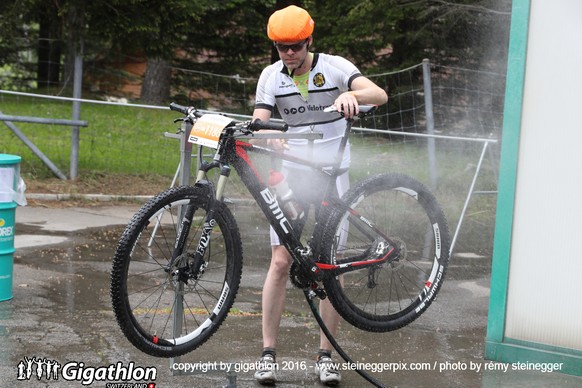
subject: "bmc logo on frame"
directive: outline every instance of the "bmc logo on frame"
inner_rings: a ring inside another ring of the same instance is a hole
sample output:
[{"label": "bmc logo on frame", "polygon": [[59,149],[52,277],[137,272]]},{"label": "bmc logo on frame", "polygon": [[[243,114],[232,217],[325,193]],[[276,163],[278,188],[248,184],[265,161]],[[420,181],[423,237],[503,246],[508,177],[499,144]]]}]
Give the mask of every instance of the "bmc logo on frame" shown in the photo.
[{"label": "bmc logo on frame", "polygon": [[[61,379],[65,381],[77,381],[84,386],[92,385],[95,382],[107,382],[106,387],[109,388],[126,387],[139,388],[155,388],[156,384],[151,381],[155,381],[157,376],[157,369],[154,367],[140,367],[131,362],[126,366],[121,362],[99,367],[87,366],[82,362],[69,362],[62,364],[57,361],[44,358],[25,358],[18,363],[17,370],[17,381],[23,381],[38,380],[57,381]],[[134,383],[125,383],[128,381],[134,381]]]}]

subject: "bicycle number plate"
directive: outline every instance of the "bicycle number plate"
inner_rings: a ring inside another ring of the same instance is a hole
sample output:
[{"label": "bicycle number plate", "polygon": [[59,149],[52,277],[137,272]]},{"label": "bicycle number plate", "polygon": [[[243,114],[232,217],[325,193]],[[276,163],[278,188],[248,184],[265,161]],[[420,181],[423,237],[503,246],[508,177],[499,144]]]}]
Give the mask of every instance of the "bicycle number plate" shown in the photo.
[{"label": "bicycle number plate", "polygon": [[193,126],[188,141],[188,142],[216,149],[218,146],[218,141],[223,129],[229,125],[232,121],[232,119],[218,114],[205,114],[196,121]]}]

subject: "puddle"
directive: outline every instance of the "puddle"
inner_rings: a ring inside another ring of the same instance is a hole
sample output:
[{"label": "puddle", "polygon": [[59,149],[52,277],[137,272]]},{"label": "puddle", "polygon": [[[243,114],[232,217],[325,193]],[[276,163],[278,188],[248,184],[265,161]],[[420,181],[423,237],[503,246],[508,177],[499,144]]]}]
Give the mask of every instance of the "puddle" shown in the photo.
[{"label": "puddle", "polygon": [[30,247],[43,246],[61,243],[67,241],[68,238],[63,236],[52,236],[32,235],[20,234],[15,236],[14,241],[14,247],[17,249]]}]

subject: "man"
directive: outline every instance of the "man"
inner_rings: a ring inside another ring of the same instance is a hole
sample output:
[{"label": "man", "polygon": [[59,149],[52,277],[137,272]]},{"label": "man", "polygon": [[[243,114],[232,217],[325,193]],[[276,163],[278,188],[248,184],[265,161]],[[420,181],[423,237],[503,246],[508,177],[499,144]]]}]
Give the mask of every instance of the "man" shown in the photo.
[{"label": "man", "polygon": [[[258,83],[253,118],[268,121],[276,106],[283,119],[289,126],[289,133],[323,132],[323,139],[315,141],[311,150],[306,140],[290,140],[287,145],[280,139],[267,140],[270,147],[287,153],[321,162],[332,162],[338,149],[340,140],[345,130],[345,120],[337,115],[323,112],[323,108],[333,105],[349,119],[359,112],[359,104],[372,104],[379,105],[387,103],[387,93],[361,74],[353,64],[342,57],[310,52],[313,41],[314,22],[307,11],[296,6],[290,6],[271,14],[267,28],[268,36],[278,50],[280,60],[264,69]],[[282,314],[284,310],[287,279],[292,260],[285,247],[281,245],[275,233],[271,229],[272,259],[264,285],[262,298],[263,350],[260,363],[263,367],[254,374],[260,384],[274,384],[276,380],[276,344]],[[320,348],[315,369],[322,384],[335,385],[341,381],[341,375],[333,365],[331,357],[332,346],[323,333],[320,333]],[[305,179],[305,169],[298,175],[296,165],[286,161],[283,166],[283,171],[296,197],[304,199],[311,194],[301,192],[306,182],[313,182]],[[320,312],[326,325],[335,336],[340,319],[327,299],[320,302]],[[349,178],[347,172],[337,178],[337,187],[340,197],[349,187]],[[341,167],[348,167],[350,159],[349,147],[346,147]]]}]

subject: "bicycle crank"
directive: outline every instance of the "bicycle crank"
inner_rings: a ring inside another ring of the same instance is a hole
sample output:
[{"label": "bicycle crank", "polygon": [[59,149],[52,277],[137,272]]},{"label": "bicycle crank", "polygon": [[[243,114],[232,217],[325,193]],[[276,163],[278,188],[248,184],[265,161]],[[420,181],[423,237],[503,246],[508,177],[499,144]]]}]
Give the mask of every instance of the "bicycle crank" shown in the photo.
[{"label": "bicycle crank", "polygon": [[301,268],[297,263],[293,262],[290,269],[290,279],[293,285],[305,291],[309,292],[312,297],[316,296],[323,300],[327,297],[325,290],[319,287],[317,283],[309,279],[304,273]]}]

